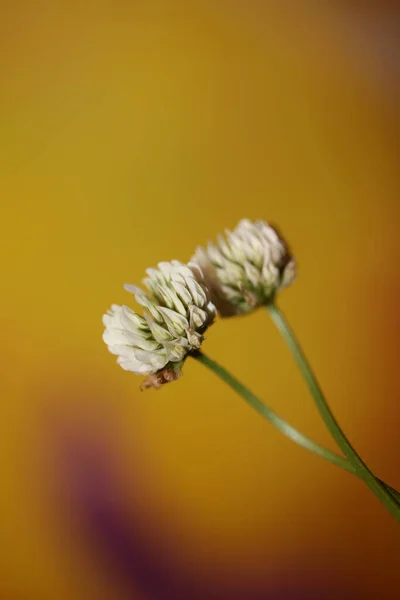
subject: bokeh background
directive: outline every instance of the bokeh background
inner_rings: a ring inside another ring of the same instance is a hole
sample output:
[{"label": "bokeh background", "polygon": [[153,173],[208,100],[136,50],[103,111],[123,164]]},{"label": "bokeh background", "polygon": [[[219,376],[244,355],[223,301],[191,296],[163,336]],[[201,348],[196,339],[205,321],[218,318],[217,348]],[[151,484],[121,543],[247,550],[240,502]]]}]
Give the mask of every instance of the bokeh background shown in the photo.
[{"label": "bokeh background", "polygon": [[[2,1],[0,23],[1,106],[1,245],[0,597],[5,600],[225,600],[395,598],[400,590],[400,531],[394,520],[358,480],[290,443],[199,364],[188,359],[181,380],[158,391],[139,392],[140,379],[118,368],[102,341],[101,316],[112,302],[130,302],[121,284],[140,281],[146,267],[173,258],[188,260],[194,247],[245,217],[270,219],[281,226],[300,263],[299,281],[281,296],[281,305],[302,341],[340,422],[361,454],[381,478],[400,489],[399,399],[398,160],[399,41],[396,3],[383,2],[249,2],[238,0],[54,2]],[[210,331],[203,350],[231,370],[283,416],[321,442],[334,449],[286,348],[263,311],[250,317],[217,323]]]}]

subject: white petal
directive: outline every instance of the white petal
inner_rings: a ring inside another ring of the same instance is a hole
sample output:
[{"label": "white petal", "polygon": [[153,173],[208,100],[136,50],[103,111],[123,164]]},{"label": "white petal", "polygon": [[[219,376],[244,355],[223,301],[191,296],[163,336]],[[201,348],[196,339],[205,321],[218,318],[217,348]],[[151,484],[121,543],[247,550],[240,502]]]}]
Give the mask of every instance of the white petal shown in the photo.
[{"label": "white petal", "polygon": [[244,229],[252,230],[254,227],[254,223],[248,219],[244,219],[240,220],[235,229],[235,232],[239,230]]},{"label": "white petal", "polygon": [[244,265],[246,275],[248,279],[253,286],[253,287],[257,288],[260,282],[261,277],[260,272],[255,266],[248,262],[245,262]]},{"label": "white petal", "polygon": [[150,278],[145,278],[141,281],[144,285],[150,292],[153,296],[155,293],[155,289],[157,285],[157,281]]},{"label": "white petal", "polygon": [[110,327],[105,330],[103,334],[103,339],[106,344],[111,345],[116,344],[131,345],[135,345],[131,342],[135,340],[135,335],[128,331],[124,329],[119,329],[114,327]]},{"label": "white petal", "polygon": [[269,262],[264,265],[262,272],[262,284],[265,290],[268,291],[271,289],[276,288],[279,284],[279,271],[276,266]]},{"label": "white petal", "polygon": [[205,311],[194,305],[191,305],[189,309],[190,319],[190,327],[194,330],[200,329],[207,321],[207,314]]},{"label": "white petal", "polygon": [[192,349],[199,349],[204,338],[203,336],[196,332],[188,330],[190,331],[187,332],[188,340],[189,344]]},{"label": "white petal", "polygon": [[169,309],[178,311],[181,314],[185,316],[187,311],[181,300],[179,298],[173,288],[173,283],[171,282],[168,286],[166,285],[162,286],[157,284],[157,294],[164,302],[164,303]]},{"label": "white petal", "polygon": [[225,258],[229,260],[233,260],[234,258],[232,251],[230,247],[224,238],[220,233],[217,237],[219,250],[221,251]]},{"label": "white petal", "polygon": [[203,307],[207,300],[207,297],[203,289],[199,283],[193,278],[186,278],[186,285],[189,290],[191,294],[193,299],[193,303],[200,307]]},{"label": "white petal", "polygon": [[109,350],[112,354],[119,355],[127,357],[134,357],[133,347],[129,345],[117,344],[108,344],[108,348]]},{"label": "white petal", "polygon": [[131,358],[120,356],[117,358],[117,362],[124,370],[131,371],[137,374],[153,374],[156,370],[152,365],[138,361],[135,357]]},{"label": "white petal", "polygon": [[121,322],[124,326],[129,329],[134,331],[138,329],[145,330],[147,326],[145,319],[141,316],[136,313],[124,304],[122,307]]},{"label": "white petal", "polygon": [[[205,283],[204,278],[204,274],[200,266],[201,260],[197,262],[192,262],[191,260],[188,264],[188,266],[191,270],[193,273],[195,278],[198,282]],[[208,259],[203,249],[202,248],[198,248],[196,252],[197,253],[201,254],[205,259],[208,263]],[[196,260],[198,259],[197,258],[195,254]]]},{"label": "white petal", "polygon": [[163,368],[167,364],[168,360],[164,349],[161,354],[161,352],[150,352],[143,350],[138,349],[134,349],[134,354],[137,360],[151,365],[158,370]]},{"label": "white petal", "polygon": [[223,262],[223,256],[219,249],[216,248],[213,244],[209,242],[207,246],[207,254],[212,264],[216,266],[222,266]]},{"label": "white petal", "polygon": [[140,287],[136,285],[127,283],[126,282],[123,286],[124,289],[130,293],[131,293],[134,295],[136,295],[136,293],[141,292],[143,293]]},{"label": "white petal", "polygon": [[[186,306],[192,302],[192,297],[190,293],[186,287],[180,283],[178,282],[174,282],[173,285],[175,291],[178,295],[179,297]],[[185,313],[186,315],[186,311],[185,309]]]},{"label": "white petal", "polygon": [[165,345],[168,361],[174,362],[178,362],[183,359],[186,355],[190,348],[187,338],[180,337],[180,338],[166,344]]},{"label": "white petal", "polygon": [[158,262],[158,267],[162,274],[170,276],[174,268],[171,262],[160,262],[159,264]]},{"label": "white petal", "polygon": [[159,349],[160,346],[158,342],[152,339],[147,339],[126,330],[117,329],[113,328],[114,329],[109,329],[104,332],[103,337],[104,341],[108,344],[123,344],[140,348],[146,350],[150,351]]},{"label": "white petal", "polygon": [[166,278],[164,274],[158,269],[152,268],[150,268],[146,270],[146,272],[149,276],[150,279],[158,283],[162,284],[166,282]]},{"label": "white petal", "polygon": [[173,304],[173,306],[169,308],[174,309],[181,314],[181,315],[186,316],[187,311],[184,305],[177,294],[175,290],[172,286],[172,281],[170,286],[165,290],[166,292],[172,300]]},{"label": "white petal", "polygon": [[177,336],[182,335],[189,326],[188,320],[182,315],[165,307],[159,307],[159,310],[163,317],[168,329],[172,335]]},{"label": "white petal", "polygon": [[244,278],[244,273],[243,268],[234,263],[226,261],[223,267],[219,267],[215,270],[217,270],[218,277],[221,283],[227,285],[231,285],[236,287],[241,284]]},{"label": "white petal", "polygon": [[121,306],[113,304],[106,314],[103,315],[103,323],[106,327],[116,325],[114,326],[119,326],[120,322]]},{"label": "white petal", "polygon": [[124,288],[135,295],[135,298],[139,305],[140,305],[148,310],[157,322],[161,322],[162,320],[157,310],[157,309],[147,296],[143,290],[139,287],[135,285],[129,284],[125,284]]},{"label": "white petal", "polygon": [[171,271],[171,276],[174,281],[176,280],[180,280],[183,275],[184,278],[189,277],[193,277],[193,273],[190,268],[186,265],[183,264],[178,261],[172,261],[173,268]]},{"label": "white petal", "polygon": [[167,342],[173,340],[173,335],[164,327],[158,324],[151,318],[149,314],[145,313],[144,315],[150,330],[155,340],[161,343]]},{"label": "white petal", "polygon": [[242,242],[239,237],[228,230],[225,231],[226,235],[230,245],[232,257],[234,260],[240,264],[246,260],[246,255],[244,251],[242,246]]},{"label": "white petal", "polygon": [[161,302],[167,306],[168,308],[172,309],[174,308],[174,304],[173,299],[170,294],[168,289],[165,285],[163,286],[156,284],[155,291],[156,294],[160,302]]}]

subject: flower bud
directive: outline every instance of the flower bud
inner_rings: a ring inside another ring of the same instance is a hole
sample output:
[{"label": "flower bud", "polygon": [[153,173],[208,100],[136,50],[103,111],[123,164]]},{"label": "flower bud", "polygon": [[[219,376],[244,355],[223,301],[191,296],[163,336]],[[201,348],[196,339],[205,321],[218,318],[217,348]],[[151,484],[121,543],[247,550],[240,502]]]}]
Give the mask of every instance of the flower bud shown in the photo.
[{"label": "flower bud", "polygon": [[210,242],[205,248],[199,247],[192,259],[202,270],[211,294],[211,298],[221,316],[226,317],[248,313],[260,306],[272,302],[277,292],[291,284],[296,276],[296,264],[285,241],[275,228],[260,220],[254,221],[243,219],[232,232],[227,230],[225,236],[219,235],[216,244]]}]

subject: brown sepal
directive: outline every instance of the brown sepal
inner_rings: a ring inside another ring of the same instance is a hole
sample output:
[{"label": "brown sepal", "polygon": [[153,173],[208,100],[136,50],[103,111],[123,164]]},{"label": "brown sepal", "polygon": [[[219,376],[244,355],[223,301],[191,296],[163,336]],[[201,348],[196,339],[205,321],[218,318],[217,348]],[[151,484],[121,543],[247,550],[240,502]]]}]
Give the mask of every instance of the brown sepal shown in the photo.
[{"label": "brown sepal", "polygon": [[142,390],[153,388],[158,389],[165,384],[176,380],[180,377],[181,373],[180,369],[168,367],[162,370],[147,377],[141,385],[140,388]]}]

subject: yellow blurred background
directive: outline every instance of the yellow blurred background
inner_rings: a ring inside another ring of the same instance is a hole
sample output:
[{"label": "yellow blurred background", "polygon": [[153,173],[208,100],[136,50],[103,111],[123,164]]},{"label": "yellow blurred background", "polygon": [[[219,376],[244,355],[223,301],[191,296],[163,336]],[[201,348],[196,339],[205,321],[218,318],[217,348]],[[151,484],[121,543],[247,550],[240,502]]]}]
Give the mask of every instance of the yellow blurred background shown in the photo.
[{"label": "yellow blurred background", "polygon": [[[119,369],[102,340],[101,317],[110,304],[131,301],[121,284],[140,281],[146,268],[162,260],[188,260],[194,248],[244,217],[269,219],[278,224],[291,244],[301,267],[298,282],[281,296],[281,305],[299,336],[337,416],[356,448],[379,476],[400,490],[398,340],[400,287],[397,274],[399,205],[396,148],[398,129],[399,49],[395,34],[395,16],[390,3],[195,1],[183,2],[49,2],[3,2],[0,11],[1,119],[1,312],[0,535],[0,598],[6,600],[207,600],[396,598],[400,584],[400,534],[394,520],[360,481],[290,443],[199,364],[188,359],[182,379],[159,390],[139,393],[140,378]],[[334,449],[288,352],[264,311],[249,317],[218,322],[210,331],[203,350],[232,371],[284,417],[314,438]]]}]

